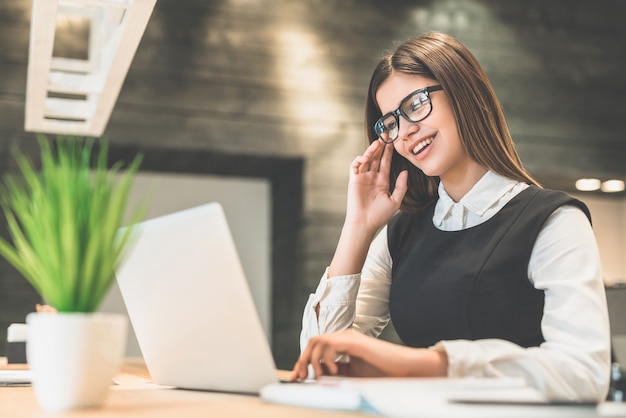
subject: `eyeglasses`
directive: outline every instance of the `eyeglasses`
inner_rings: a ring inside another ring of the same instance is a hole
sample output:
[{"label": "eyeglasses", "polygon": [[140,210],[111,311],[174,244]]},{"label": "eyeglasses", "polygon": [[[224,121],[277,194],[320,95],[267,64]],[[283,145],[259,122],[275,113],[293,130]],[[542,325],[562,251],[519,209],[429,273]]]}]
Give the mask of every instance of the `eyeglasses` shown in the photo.
[{"label": "eyeglasses", "polygon": [[402,100],[399,108],[382,116],[374,125],[374,130],[378,136],[384,143],[391,144],[398,138],[399,130],[399,115],[409,122],[414,123],[422,121],[429,116],[432,111],[432,104],[429,93],[444,89],[440,84],[419,89],[411,93]]}]

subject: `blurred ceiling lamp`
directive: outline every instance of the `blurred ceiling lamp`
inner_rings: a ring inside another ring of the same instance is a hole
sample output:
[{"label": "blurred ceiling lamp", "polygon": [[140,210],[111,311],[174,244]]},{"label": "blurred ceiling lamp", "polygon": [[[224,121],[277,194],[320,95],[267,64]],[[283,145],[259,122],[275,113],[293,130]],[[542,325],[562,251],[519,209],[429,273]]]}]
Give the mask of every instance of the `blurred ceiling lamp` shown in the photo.
[{"label": "blurred ceiling lamp", "polygon": [[[25,117],[25,131],[79,135],[97,137],[101,136],[107,124],[131,63],[157,0],[33,0],[32,7]],[[54,56],[55,37],[61,29],[59,23],[73,20],[86,22],[87,29],[85,43],[87,51],[83,58]]]},{"label": "blurred ceiling lamp", "polygon": [[624,190],[625,189],[625,185],[624,181],[615,179],[616,180],[608,180],[603,182],[601,188],[602,192],[613,193],[620,192]]},{"label": "blurred ceiling lamp", "polygon": [[591,178],[582,178],[577,180],[576,181],[575,186],[577,190],[584,191],[594,191],[600,189],[601,185],[601,181],[599,179]]}]

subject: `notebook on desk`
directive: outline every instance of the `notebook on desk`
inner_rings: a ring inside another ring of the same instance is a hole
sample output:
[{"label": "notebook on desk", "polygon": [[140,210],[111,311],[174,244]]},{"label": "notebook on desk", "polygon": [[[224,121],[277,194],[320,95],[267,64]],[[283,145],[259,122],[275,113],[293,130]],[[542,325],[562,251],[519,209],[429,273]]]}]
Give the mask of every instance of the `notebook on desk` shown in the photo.
[{"label": "notebook on desk", "polygon": [[252,298],[222,207],[217,203],[211,203],[145,221],[137,225],[134,238],[126,257],[116,272],[117,281],[147,367],[155,383],[179,388],[247,393],[258,393],[262,386],[277,381],[275,363]]}]

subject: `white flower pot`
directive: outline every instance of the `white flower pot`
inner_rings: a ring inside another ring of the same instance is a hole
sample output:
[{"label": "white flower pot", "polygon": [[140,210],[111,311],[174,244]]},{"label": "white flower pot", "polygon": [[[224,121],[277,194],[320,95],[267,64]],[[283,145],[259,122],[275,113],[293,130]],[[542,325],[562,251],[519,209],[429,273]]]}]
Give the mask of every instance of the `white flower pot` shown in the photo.
[{"label": "white flower pot", "polygon": [[127,318],[121,314],[96,313],[92,314],[72,313],[32,313],[27,316],[28,338],[26,347],[28,364],[33,374],[33,387],[39,404],[44,411],[54,412],[85,408],[95,408],[102,405],[116,375],[119,371],[123,360],[127,335]]}]

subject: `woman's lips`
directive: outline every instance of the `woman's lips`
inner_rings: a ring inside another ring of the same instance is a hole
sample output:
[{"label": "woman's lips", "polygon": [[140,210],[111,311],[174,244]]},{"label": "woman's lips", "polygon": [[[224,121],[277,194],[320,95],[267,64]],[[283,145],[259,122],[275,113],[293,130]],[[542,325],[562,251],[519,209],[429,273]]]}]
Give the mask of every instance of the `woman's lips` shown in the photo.
[{"label": "woman's lips", "polygon": [[434,137],[430,137],[420,141],[412,150],[413,155],[417,155],[421,152],[433,142]]}]

